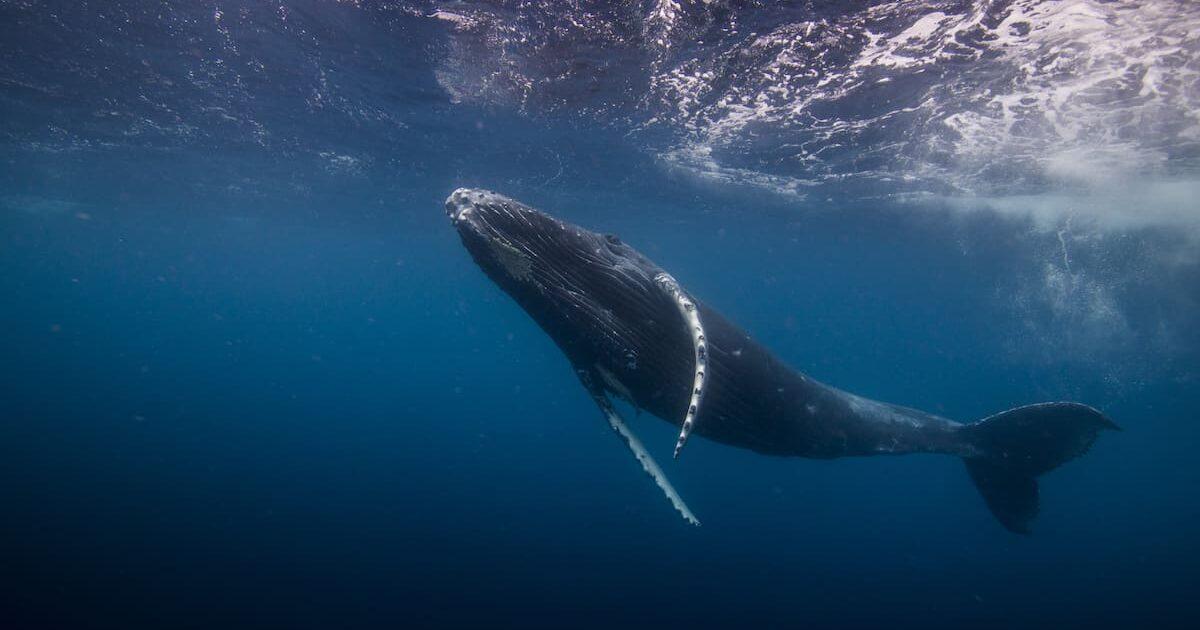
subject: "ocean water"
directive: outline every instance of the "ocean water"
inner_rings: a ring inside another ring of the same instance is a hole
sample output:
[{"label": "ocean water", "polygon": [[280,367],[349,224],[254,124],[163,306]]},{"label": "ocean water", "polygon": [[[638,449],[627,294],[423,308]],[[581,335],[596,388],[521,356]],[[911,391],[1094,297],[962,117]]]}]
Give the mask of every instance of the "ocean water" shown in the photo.
[{"label": "ocean water", "polygon": [[[265,627],[1194,627],[1200,562],[1200,424],[1200,11],[1187,2],[697,2],[52,2],[0,0],[0,608],[0,628]],[[677,428],[625,407],[630,423],[704,524],[682,522],[613,435],[551,340],[469,259],[441,206],[460,185],[493,189],[596,231],[616,232],[798,369],[842,389],[966,421],[1039,400],[1074,400],[1100,408],[1124,428],[1041,480],[1041,513],[1027,538],[1000,528],[954,457],[916,456],[819,460],[770,458],[694,438],[679,461],[669,460]]]}]

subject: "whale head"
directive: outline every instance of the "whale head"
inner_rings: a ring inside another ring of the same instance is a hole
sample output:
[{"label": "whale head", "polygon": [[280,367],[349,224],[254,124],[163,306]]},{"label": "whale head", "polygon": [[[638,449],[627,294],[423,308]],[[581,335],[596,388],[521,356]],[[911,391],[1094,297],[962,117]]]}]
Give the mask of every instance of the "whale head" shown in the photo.
[{"label": "whale head", "polygon": [[658,269],[654,264],[614,235],[597,233],[559,219],[501,194],[479,189],[459,188],[446,199],[445,209],[464,244],[478,265],[496,280],[505,279],[504,284],[527,283],[551,292],[560,289],[601,289],[614,282],[628,289],[627,281],[641,279],[624,277],[631,272],[641,277]]},{"label": "whale head", "polygon": [[448,197],[444,207],[463,244],[479,267],[535,319],[569,355],[589,353],[572,359],[591,361],[601,359],[594,352],[636,353],[634,338],[648,321],[671,319],[673,304],[656,285],[654,278],[662,269],[614,235],[594,232],[554,217],[508,197],[486,190],[459,188]]}]

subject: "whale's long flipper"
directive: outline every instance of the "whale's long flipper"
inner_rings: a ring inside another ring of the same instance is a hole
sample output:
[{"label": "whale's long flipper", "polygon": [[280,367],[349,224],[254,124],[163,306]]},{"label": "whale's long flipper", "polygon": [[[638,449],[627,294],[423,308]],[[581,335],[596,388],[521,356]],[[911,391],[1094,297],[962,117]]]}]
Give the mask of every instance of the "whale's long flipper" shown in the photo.
[{"label": "whale's long flipper", "polygon": [[685,520],[693,525],[699,526],[700,522],[687,505],[641,442],[624,422],[601,387],[587,370],[580,370],[578,373],[583,384],[606,418],[613,430],[620,436],[644,470],[655,482],[673,506]]},{"label": "whale's long flipper", "polygon": [[692,431],[705,391],[704,383],[707,358],[706,338],[695,302],[669,273],[662,272],[655,276],[656,283],[673,298],[692,338],[695,357],[694,382],[689,404],[674,451],[674,458],[678,458]]}]

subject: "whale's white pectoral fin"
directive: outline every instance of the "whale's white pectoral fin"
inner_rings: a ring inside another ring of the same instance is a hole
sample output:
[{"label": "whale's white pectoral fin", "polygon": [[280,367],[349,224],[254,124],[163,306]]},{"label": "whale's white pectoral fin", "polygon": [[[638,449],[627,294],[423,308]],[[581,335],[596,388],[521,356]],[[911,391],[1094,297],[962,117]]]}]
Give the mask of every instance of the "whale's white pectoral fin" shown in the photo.
[{"label": "whale's white pectoral fin", "polygon": [[689,403],[674,451],[674,458],[678,458],[691,433],[704,396],[705,388],[705,374],[707,359],[707,348],[705,332],[695,302],[669,273],[661,272],[655,278],[656,283],[674,300],[692,339],[695,359],[693,387]]},{"label": "whale's white pectoral fin", "polygon": [[641,442],[620,417],[611,407],[603,410],[611,427],[624,441],[646,473],[651,476],[673,506],[685,520],[693,525],[699,526],[700,522],[687,505]]},{"label": "whale's white pectoral fin", "polygon": [[699,526],[700,522],[674,488],[663,472],[638,438],[624,422],[604,392],[594,383],[586,372],[580,372],[580,377],[612,428],[623,440],[643,469],[655,482],[675,509],[690,524]]}]

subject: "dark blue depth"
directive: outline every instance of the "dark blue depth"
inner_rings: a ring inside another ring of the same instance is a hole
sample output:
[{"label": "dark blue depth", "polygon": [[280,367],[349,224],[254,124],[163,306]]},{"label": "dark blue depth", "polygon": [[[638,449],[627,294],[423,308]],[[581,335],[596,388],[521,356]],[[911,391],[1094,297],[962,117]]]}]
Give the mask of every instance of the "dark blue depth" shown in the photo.
[{"label": "dark blue depth", "polygon": [[[1154,253],[1179,250],[1179,231],[1153,226],[1071,242],[1068,288],[1046,283],[1061,254],[1059,235],[1018,216],[959,210],[944,203],[838,197],[801,201],[679,176],[609,127],[497,105],[455,103],[437,87],[431,60],[446,26],[409,12],[298,3],[290,8],[311,36],[246,26],[242,47],[279,72],[244,93],[147,83],[132,73],[144,56],[180,72],[212,42],[146,30],[122,38],[94,7],[58,10],[1,0],[0,85],[0,569],[0,628],[265,627],[1192,627],[1199,619],[1192,599],[1200,568],[1198,540],[1200,319],[1195,261],[1166,265]],[[1126,430],[1104,435],[1091,453],[1042,479],[1042,513],[1030,538],[1011,535],[994,522],[957,460],[933,455],[823,461],[771,459],[693,438],[679,462],[669,461],[676,428],[626,408],[632,424],[704,524],[685,525],[623,450],[549,338],[475,267],[446,220],[441,202],[457,186],[491,187],[593,229],[617,233],[801,370],[841,388],[967,421],[1031,401],[1076,400],[1101,408]],[[158,117],[141,92],[199,130],[190,138],[128,137],[128,121]],[[337,84],[338,112],[301,110],[314,62]],[[1097,325],[1084,297],[1098,285],[1120,310],[1119,327]],[[69,70],[71,61],[111,65],[97,75]],[[118,104],[122,125],[97,114],[107,98]],[[176,16],[211,19],[212,4]],[[397,125],[360,112],[354,107],[394,114]],[[148,16],[159,4],[123,3]],[[271,132],[260,144],[251,119]]]}]

